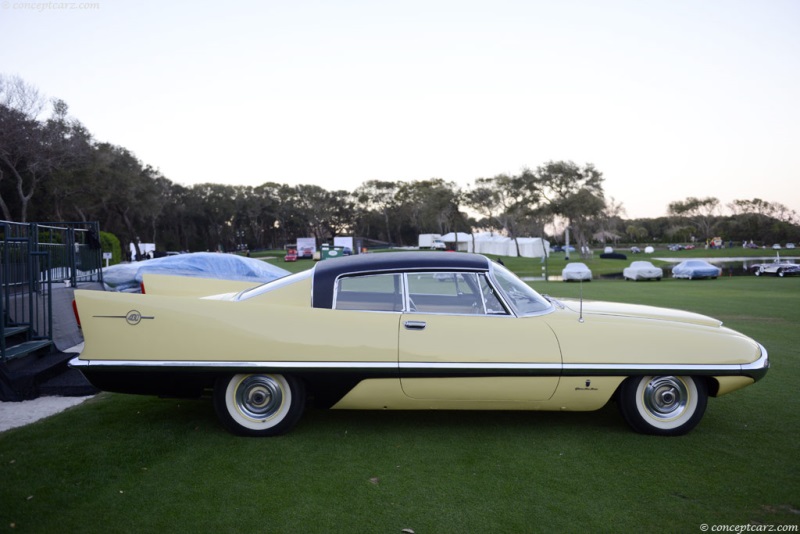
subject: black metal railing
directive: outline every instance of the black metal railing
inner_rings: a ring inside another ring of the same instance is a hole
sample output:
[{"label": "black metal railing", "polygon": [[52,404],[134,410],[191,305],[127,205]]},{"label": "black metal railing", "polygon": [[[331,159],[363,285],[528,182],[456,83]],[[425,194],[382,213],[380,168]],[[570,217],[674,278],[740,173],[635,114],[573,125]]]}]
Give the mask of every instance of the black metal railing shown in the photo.
[{"label": "black metal railing", "polygon": [[102,252],[99,240],[98,223],[19,223],[0,221],[0,361],[7,360],[7,338],[22,338],[26,341],[39,340],[52,340],[53,331],[52,298],[53,283],[63,283],[68,286],[76,287],[80,282],[102,282]]}]

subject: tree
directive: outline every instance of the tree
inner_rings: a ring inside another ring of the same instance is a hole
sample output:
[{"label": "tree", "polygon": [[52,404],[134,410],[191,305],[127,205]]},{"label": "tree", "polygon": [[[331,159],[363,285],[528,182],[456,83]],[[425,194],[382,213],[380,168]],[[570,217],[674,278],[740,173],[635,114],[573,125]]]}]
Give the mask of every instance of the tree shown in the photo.
[{"label": "tree", "polygon": [[532,180],[533,176],[529,171],[525,170],[521,176],[513,177],[503,174],[490,178],[476,178],[474,187],[465,194],[468,205],[484,217],[490,227],[505,233],[514,240],[519,255],[519,244],[518,239],[521,229],[525,228],[534,233],[539,221],[537,208],[539,199],[538,188]]},{"label": "tree", "polygon": [[701,198],[689,197],[682,201],[675,201],[668,204],[668,214],[673,217],[684,218],[688,219],[694,223],[703,235],[704,240],[713,237],[711,230],[715,219],[718,215],[719,200],[712,197]]},{"label": "tree", "polygon": [[[353,196],[356,202],[354,208],[358,214],[358,219],[361,223],[364,235],[388,242],[393,242],[394,231],[392,221],[395,217],[397,212],[397,203],[395,199],[400,186],[398,182],[371,180],[364,183],[353,192]],[[382,232],[371,232],[369,223],[372,213],[379,214],[382,220]]]},{"label": "tree", "polygon": [[727,205],[734,215],[739,215],[752,214],[772,218],[792,224],[799,224],[798,214],[781,203],[764,201],[758,198],[750,200],[735,200]]},{"label": "tree", "polygon": [[551,161],[536,169],[534,173],[527,172],[529,187],[535,190],[547,205],[549,211],[554,215],[564,217],[576,236],[576,240],[582,249],[588,244],[587,236],[592,226],[603,213],[606,208],[603,187],[603,175],[591,163],[581,167],[570,161]]},{"label": "tree", "polygon": [[631,224],[626,227],[625,232],[631,242],[639,242],[644,239],[648,236],[648,230],[644,226],[640,226]]},{"label": "tree", "polygon": [[[87,155],[88,133],[78,121],[68,118],[68,106],[61,100],[52,100],[52,116],[43,122],[38,119],[46,102],[37,89],[18,77],[11,78],[0,75],[0,207],[6,220],[14,220],[15,212],[22,223],[27,221],[30,202],[34,195],[41,193],[43,182],[61,173]],[[11,179],[13,185],[2,183],[6,177]],[[11,198],[17,210],[12,209]]]},{"label": "tree", "polygon": [[418,233],[436,233],[445,234],[455,230],[460,225],[462,218],[459,209],[461,193],[454,182],[448,182],[439,178],[401,183],[396,195],[397,202],[407,225],[411,230],[407,232],[406,239],[411,242],[416,242]]},{"label": "tree", "polygon": [[205,243],[205,249],[214,251],[223,250],[235,243],[234,219],[236,211],[235,207],[236,191],[234,186],[212,183],[193,185],[192,190],[199,200],[200,212],[194,214],[195,218],[199,218],[199,222],[207,228]]}]

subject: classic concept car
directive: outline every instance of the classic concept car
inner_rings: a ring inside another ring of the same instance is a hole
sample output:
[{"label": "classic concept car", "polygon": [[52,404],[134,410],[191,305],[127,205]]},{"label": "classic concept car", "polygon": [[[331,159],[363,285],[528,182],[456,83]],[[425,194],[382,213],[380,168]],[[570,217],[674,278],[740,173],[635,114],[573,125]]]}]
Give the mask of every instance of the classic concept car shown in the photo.
[{"label": "classic concept car", "polygon": [[764,376],[769,366],[767,351],[759,343],[704,315],[668,309],[616,303],[561,301],[542,296],[501,265],[479,255],[457,253],[399,252],[350,256],[320,262],[311,269],[248,289],[243,282],[191,279],[155,275],[145,278],[146,295],[76,290],[76,303],[85,338],[85,350],[69,363],[101,390],[168,396],[197,396],[211,390],[216,411],[226,429],[241,435],[270,436],[287,432],[299,420],[307,400],[332,409],[416,410],[529,410],[592,411],[616,399],[623,417],[636,432],[673,436],[690,431],[702,418],[708,399],[748,386]]},{"label": "classic concept car", "polygon": [[704,260],[686,260],[673,267],[672,274],[673,278],[698,279],[716,279],[721,273],[721,269]]},{"label": "classic concept car", "polygon": [[663,269],[656,267],[649,261],[633,261],[630,266],[623,269],[623,276],[625,280],[631,280],[635,281],[642,280],[661,280],[663,276]]},{"label": "classic concept car", "polygon": [[757,264],[751,266],[751,270],[756,276],[767,275],[772,275],[780,277],[791,276],[796,276],[800,275],[800,264],[797,264],[790,261],[781,260],[779,254],[773,262]]}]

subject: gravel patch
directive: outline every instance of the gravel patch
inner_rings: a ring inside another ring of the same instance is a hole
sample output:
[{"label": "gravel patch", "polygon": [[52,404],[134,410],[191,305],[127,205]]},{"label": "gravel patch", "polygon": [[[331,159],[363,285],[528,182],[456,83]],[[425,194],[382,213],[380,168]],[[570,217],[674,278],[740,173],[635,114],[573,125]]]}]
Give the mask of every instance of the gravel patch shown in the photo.
[{"label": "gravel patch", "polygon": [[69,408],[81,404],[92,396],[85,397],[42,397],[31,400],[19,402],[0,402],[0,432],[32,423],[59,413]]}]

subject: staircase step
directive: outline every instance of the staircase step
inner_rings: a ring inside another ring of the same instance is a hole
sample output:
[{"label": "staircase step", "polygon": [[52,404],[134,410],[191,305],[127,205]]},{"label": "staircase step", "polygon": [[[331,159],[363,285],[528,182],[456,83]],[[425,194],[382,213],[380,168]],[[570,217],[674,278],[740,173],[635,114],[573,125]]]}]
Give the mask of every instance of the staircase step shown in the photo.
[{"label": "staircase step", "polygon": [[38,385],[63,373],[68,369],[67,362],[76,355],[72,353],[49,352],[45,354],[33,354],[23,357],[0,362],[0,401],[18,401],[32,399],[39,396]]},{"label": "staircase step", "polygon": [[8,360],[24,356],[35,352],[44,348],[49,347],[53,343],[49,340],[34,340],[28,341],[9,347],[6,347],[5,358]]},{"label": "staircase step", "polygon": [[68,369],[62,373],[40,384],[38,388],[40,396],[58,396],[67,397],[88,396],[98,394],[99,390],[90,384],[80,371],[76,369]]},{"label": "staircase step", "polygon": [[8,338],[18,334],[23,333],[29,330],[29,326],[8,326],[3,328],[3,333],[4,337]]}]

